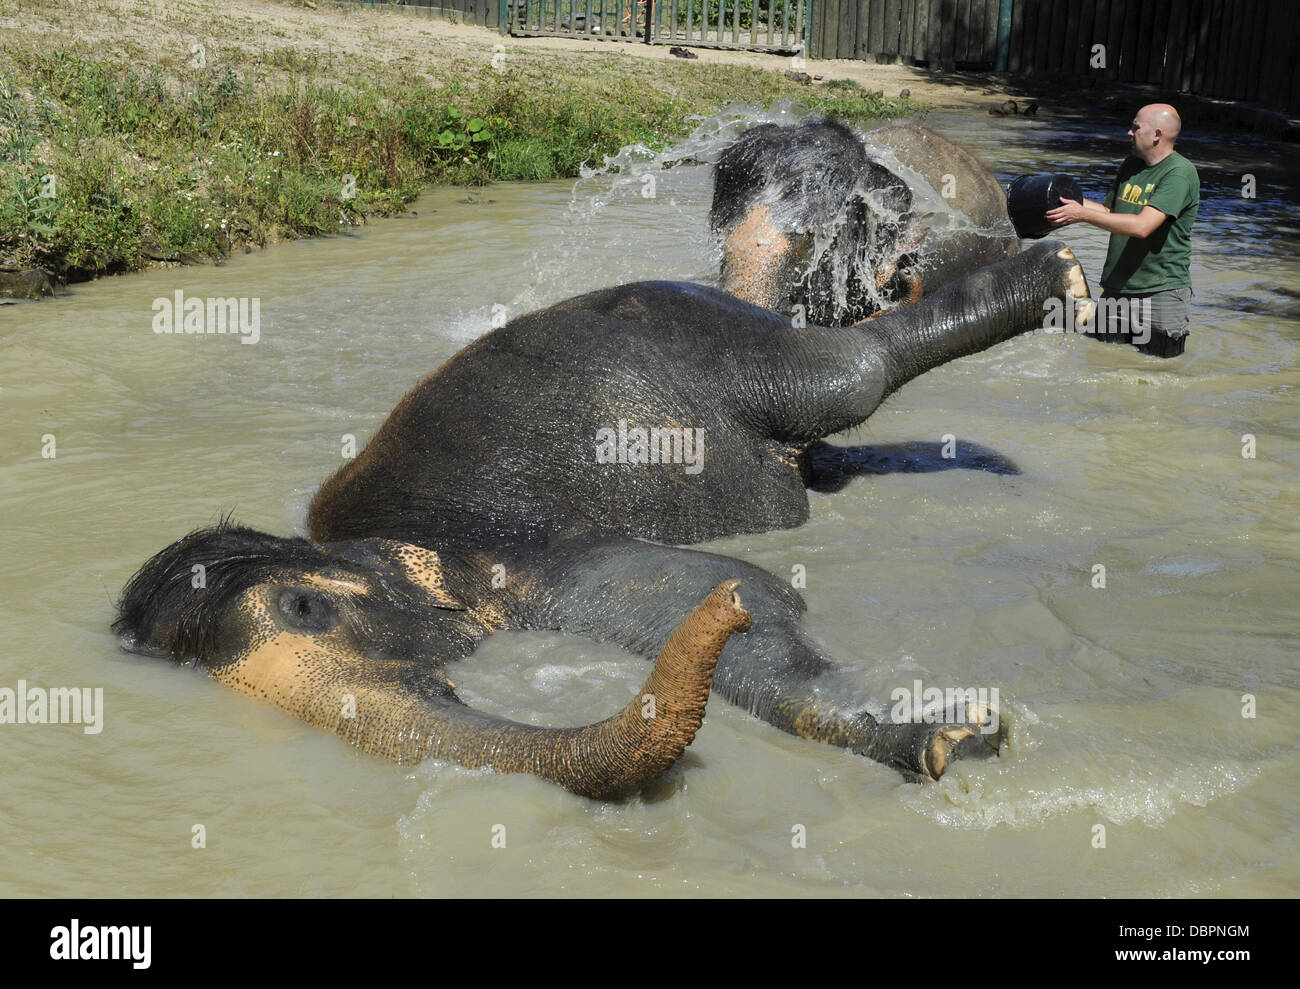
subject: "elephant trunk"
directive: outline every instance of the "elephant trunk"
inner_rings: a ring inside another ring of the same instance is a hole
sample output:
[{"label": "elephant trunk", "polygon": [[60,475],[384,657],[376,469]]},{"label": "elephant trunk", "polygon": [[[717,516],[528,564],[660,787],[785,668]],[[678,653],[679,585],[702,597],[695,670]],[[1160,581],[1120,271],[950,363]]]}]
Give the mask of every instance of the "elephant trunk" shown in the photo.
[{"label": "elephant trunk", "polygon": [[429,757],[454,762],[467,768],[489,768],[499,772],[530,773],[551,780],[577,794],[600,799],[620,798],[639,791],[666,771],[692,741],[702,721],[718,657],[732,633],[749,629],[752,620],[735,591],[741,581],[732,579],[718,586],[676,629],[663,648],[641,690],[622,711],[605,721],[577,728],[549,728],[526,725],[473,710],[451,695],[432,702],[410,703],[383,711],[379,725],[357,724],[352,731],[338,727],[364,749],[407,763]]},{"label": "elephant trunk", "polygon": [[1018,253],[1019,241],[1013,234],[1008,236],[982,231],[951,231],[939,229],[928,230],[923,241],[909,252],[916,258],[926,292],[932,294],[979,268],[999,262]]},{"label": "elephant trunk", "polygon": [[1053,307],[1059,305],[1067,320],[1073,315],[1081,328],[1093,319],[1092,302],[1074,303],[1088,298],[1088,286],[1081,267],[1071,251],[1060,242],[1048,241],[984,268],[929,295],[917,303],[886,314],[860,326],[873,341],[873,350],[883,357],[886,395],[923,373],[939,365],[982,350],[1042,325]]}]

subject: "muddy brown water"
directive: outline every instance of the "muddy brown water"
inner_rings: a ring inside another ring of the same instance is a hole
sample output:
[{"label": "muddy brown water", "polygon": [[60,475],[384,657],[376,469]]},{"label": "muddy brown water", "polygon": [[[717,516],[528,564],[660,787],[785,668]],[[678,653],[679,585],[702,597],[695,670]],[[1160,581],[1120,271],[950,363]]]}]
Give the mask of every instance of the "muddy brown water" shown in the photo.
[{"label": "muddy brown water", "polygon": [[[1180,148],[1201,168],[1205,201],[1194,244],[1195,324],[1187,356],[1168,363],[1073,336],[1028,335],[912,382],[843,442],[910,446],[932,467],[943,436],[1013,461],[1020,473],[963,468],[868,474],[834,495],[812,495],[812,521],[797,530],[723,540],[709,546],[787,575],[805,567],[811,627],[876,696],[913,683],[997,688],[1012,731],[1003,760],[957,766],[937,785],[917,786],[848,753],[787,736],[716,699],[688,755],[649,793],[622,803],[592,803],[534,778],[495,776],[434,763],[403,769],[359,754],[334,737],[223,689],[197,672],[123,653],[108,630],[112,601],[133,569],[166,543],[226,511],[271,533],[299,533],[310,492],[339,465],[346,433],[363,443],[408,386],[489,327],[496,304],[512,314],[595,287],[655,276],[709,281],[716,266],[705,235],[707,170],[688,166],[658,172],[654,199],[639,180],[570,182],[429,193],[411,217],[376,223],[351,236],[288,244],[215,266],[162,271],[74,286],[56,301],[0,308],[0,395],[3,433],[0,686],[103,688],[102,731],[71,724],[0,724],[0,895],[876,895],[1293,896],[1298,886],[1300,532],[1300,277],[1295,148],[1232,135],[1188,135]],[[535,723],[576,723],[614,712],[645,677],[644,660],[578,638],[519,633],[495,635],[453,676],[469,703]],[[972,145],[1002,174],[1067,169],[1098,197],[1126,143],[1070,126],[937,116],[930,123]],[[261,340],[154,334],[152,302],[185,295],[259,298]],[[1106,244],[1100,231],[1077,226],[1064,233],[1095,283]],[[1257,174],[1257,199],[1239,196],[1244,172]]]}]

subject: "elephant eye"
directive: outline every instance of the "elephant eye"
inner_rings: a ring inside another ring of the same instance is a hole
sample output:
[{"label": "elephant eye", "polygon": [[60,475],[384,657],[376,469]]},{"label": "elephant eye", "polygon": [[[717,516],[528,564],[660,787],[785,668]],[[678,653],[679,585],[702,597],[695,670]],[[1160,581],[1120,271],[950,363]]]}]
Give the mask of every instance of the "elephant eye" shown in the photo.
[{"label": "elephant eye", "polygon": [[291,627],[310,632],[325,632],[336,624],[337,612],[332,602],[324,595],[318,592],[298,589],[285,589],[280,592],[277,602],[281,615]]}]

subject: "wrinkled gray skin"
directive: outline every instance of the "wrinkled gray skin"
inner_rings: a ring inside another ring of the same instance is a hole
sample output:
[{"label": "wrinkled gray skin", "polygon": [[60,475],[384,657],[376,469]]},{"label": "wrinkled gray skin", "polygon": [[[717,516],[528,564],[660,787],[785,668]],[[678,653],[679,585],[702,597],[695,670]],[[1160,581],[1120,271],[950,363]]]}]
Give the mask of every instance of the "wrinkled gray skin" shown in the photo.
[{"label": "wrinkled gray skin", "polygon": [[1005,193],[989,169],[971,151],[916,123],[895,123],[860,136],[844,124],[828,119],[813,119],[787,126],[764,124],[746,131],[721,154],[715,166],[710,225],[722,248],[722,287],[739,298],[788,315],[801,305],[806,320],[822,325],[845,326],[912,302],[984,266],[1016,254],[1020,243],[1007,212]]},{"label": "wrinkled gray skin", "polygon": [[[786,731],[847,747],[896,767],[910,778],[940,776],[953,748],[987,750],[997,739],[952,726],[886,724],[837,704],[836,664],[802,629],[803,601],[787,582],[739,561],[675,546],[741,533],[797,526],[807,519],[808,449],[821,438],[859,424],[904,382],[946,361],[987,348],[1040,325],[1045,299],[1087,295],[1081,268],[1066,248],[1048,241],[959,281],[920,302],[857,327],[793,329],[783,317],[702,286],[652,281],[596,292],[520,318],[476,341],[406,395],[361,455],[327,481],[312,503],[308,521],[312,538],[323,543],[377,536],[405,540],[437,550],[448,568],[448,586],[474,612],[499,612],[508,626],[571,631],[654,656],[679,618],[723,579],[741,577],[754,628],[722,650],[713,690]],[[703,469],[691,474],[684,464],[598,463],[598,433],[622,420],[633,426],[704,430]],[[491,567],[500,564],[509,577],[504,588],[491,587]]]},{"label": "wrinkled gray skin", "polygon": [[[362,453],[322,485],[309,510],[310,543],[225,527],[190,535],[157,555],[133,578],[119,612],[118,630],[139,649],[192,658],[255,695],[280,694],[281,706],[346,735],[356,727],[338,714],[340,691],[386,699],[371,705],[382,737],[362,739],[375,752],[413,728],[391,718],[411,683],[413,718],[437,711],[435,752],[455,759],[493,732],[509,731],[512,767],[556,764],[551,775],[579,793],[624,793],[632,776],[592,780],[609,754],[587,746],[585,729],[543,760],[528,748],[549,735],[491,724],[459,703],[443,670],[497,628],[559,629],[656,657],[684,616],[741,579],[751,630],[720,648],[712,690],[785,731],[852,750],[894,767],[909,779],[938,778],[952,758],[994,753],[1000,736],[982,731],[990,713],[979,709],[950,724],[892,724],[870,716],[829,655],[802,628],[803,600],[787,581],[735,559],[685,548],[681,544],[799,525],[808,518],[809,449],[822,438],[862,423],[890,393],[929,369],[1039,326],[1047,299],[1087,295],[1079,263],[1059,243],[1043,242],[869,323],[844,328],[792,327],[786,318],[709,287],[652,281],[599,291],[523,316],[475,341],[405,395]],[[601,433],[622,421],[634,428],[703,430],[703,456],[665,463],[601,462]],[[207,591],[190,593],[192,563],[206,566]]]}]

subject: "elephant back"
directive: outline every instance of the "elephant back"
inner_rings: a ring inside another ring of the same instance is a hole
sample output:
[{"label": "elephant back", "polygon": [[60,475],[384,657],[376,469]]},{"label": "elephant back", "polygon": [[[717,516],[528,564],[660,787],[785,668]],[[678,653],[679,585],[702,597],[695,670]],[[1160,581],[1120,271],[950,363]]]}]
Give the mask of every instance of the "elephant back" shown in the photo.
[{"label": "elephant back", "polygon": [[913,123],[897,123],[871,131],[867,136],[873,144],[891,151],[901,163],[919,174],[936,191],[944,188],[946,177],[952,175],[955,195],[947,201],[952,208],[965,214],[976,226],[1015,239],[1015,233],[1007,208],[1006,195],[996,177],[982,160],[966,148],[926,127]]}]

